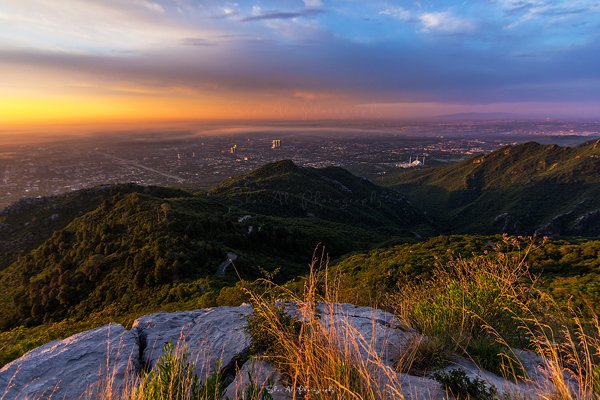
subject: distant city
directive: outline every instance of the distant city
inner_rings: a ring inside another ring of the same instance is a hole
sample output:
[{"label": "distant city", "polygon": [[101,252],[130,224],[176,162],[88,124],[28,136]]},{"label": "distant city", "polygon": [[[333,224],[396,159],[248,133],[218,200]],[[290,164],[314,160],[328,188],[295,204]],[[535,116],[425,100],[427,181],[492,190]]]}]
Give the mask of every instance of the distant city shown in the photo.
[{"label": "distant city", "polygon": [[204,135],[202,131],[148,132],[126,135],[115,133],[65,137],[59,140],[32,144],[22,143],[3,145],[0,151],[0,209],[21,198],[53,195],[98,185],[133,182],[143,185],[157,185],[183,188],[192,191],[206,190],[231,176],[238,175],[270,162],[288,158],[300,165],[313,167],[342,166],[356,174],[375,181],[385,174],[404,168],[424,168],[457,161],[475,155],[489,152],[506,145],[533,140],[545,143],[572,145],[600,136],[600,124],[544,122],[508,123],[463,122],[459,123],[444,123],[356,125],[351,129],[313,126],[304,130],[299,127],[262,130],[255,128],[217,135]]}]

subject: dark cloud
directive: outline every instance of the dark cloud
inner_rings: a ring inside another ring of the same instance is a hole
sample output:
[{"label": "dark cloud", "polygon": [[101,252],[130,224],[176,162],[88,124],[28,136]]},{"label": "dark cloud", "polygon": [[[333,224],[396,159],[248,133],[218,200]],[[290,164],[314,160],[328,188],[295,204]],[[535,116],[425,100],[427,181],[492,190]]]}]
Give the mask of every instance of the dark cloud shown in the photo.
[{"label": "dark cloud", "polygon": [[275,41],[237,41],[224,46],[206,46],[202,40],[198,46],[175,48],[159,52],[122,56],[103,56],[27,51],[0,52],[0,62],[61,71],[70,74],[83,74],[115,82],[126,82],[151,88],[186,87],[199,92],[266,94],[275,95],[290,94],[297,90],[337,92],[384,102],[407,101],[481,103],[521,101],[600,101],[600,44],[594,44],[566,51],[546,52],[540,57],[524,57],[498,53],[494,49],[472,51],[436,42],[428,45],[389,42],[364,44],[332,39],[327,42],[296,44],[292,47]]},{"label": "dark cloud", "polygon": [[[105,83],[125,83],[154,89],[178,87],[202,94],[210,92],[226,95],[230,93],[269,96],[291,95],[296,91],[338,93],[374,102],[446,102],[479,103],[537,101],[600,101],[600,40],[584,40],[575,45],[563,44],[564,37],[544,36],[537,27],[521,25],[514,29],[505,28],[505,20],[477,20],[477,30],[467,35],[438,34],[420,29],[414,21],[383,20],[367,22],[375,34],[363,40],[364,27],[354,27],[358,19],[339,21],[327,27],[325,19],[339,18],[332,9],[316,20],[289,20],[324,13],[322,9],[310,8],[297,11],[270,11],[239,19],[251,12],[247,7],[233,18],[216,21],[209,17],[219,12],[221,3],[202,11],[204,16],[188,16],[194,24],[213,22],[212,30],[183,32],[166,45],[145,48],[129,53],[60,52],[25,50],[0,50],[0,65],[9,64],[13,70],[33,71],[41,75],[51,70],[66,75],[82,77],[81,81],[95,82],[99,88]],[[510,12],[525,14],[532,11],[532,2],[515,3]],[[240,22],[284,20],[280,23],[244,24]],[[319,35],[307,35],[308,29],[317,27]],[[460,15],[456,10],[441,16]],[[471,21],[470,16],[460,14],[463,19]],[[294,35],[289,35],[292,26]]]},{"label": "dark cloud", "polygon": [[203,38],[195,38],[191,37],[193,38],[183,38],[179,41],[182,45],[191,46],[213,46],[217,44],[215,41],[213,41]]},{"label": "dark cloud", "polygon": [[272,11],[242,18],[241,21],[246,22],[266,20],[289,19],[313,16],[324,12],[322,9],[310,8],[299,11],[294,12]]}]

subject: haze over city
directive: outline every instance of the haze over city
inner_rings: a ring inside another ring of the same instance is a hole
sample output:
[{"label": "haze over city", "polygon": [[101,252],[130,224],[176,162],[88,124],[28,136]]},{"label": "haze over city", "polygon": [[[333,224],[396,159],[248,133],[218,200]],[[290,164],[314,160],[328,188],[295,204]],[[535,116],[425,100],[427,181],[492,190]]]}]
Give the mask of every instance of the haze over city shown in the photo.
[{"label": "haze over city", "polygon": [[3,130],[26,129],[52,123],[60,127],[78,123],[108,123],[218,119],[338,119],[419,118],[458,113],[487,112],[515,113],[519,116],[561,118],[598,118],[600,107],[600,5],[595,1],[500,0],[467,2],[449,1],[346,1],[296,0],[274,1],[114,0],[14,1],[0,1],[0,118]]}]

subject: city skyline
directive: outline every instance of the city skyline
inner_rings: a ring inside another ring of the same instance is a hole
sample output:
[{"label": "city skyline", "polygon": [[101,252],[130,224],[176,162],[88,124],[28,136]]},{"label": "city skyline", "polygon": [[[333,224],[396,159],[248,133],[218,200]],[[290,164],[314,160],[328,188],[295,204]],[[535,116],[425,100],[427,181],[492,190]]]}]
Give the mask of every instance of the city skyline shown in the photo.
[{"label": "city skyline", "polygon": [[5,126],[32,126],[49,123],[67,124],[124,121],[219,119],[285,119],[418,118],[465,112],[503,112],[542,117],[600,117],[600,53],[599,48],[600,4],[594,1],[503,0],[474,2],[430,1],[253,1],[132,0],[124,1],[78,0],[54,1],[0,1],[0,104],[0,118]]}]

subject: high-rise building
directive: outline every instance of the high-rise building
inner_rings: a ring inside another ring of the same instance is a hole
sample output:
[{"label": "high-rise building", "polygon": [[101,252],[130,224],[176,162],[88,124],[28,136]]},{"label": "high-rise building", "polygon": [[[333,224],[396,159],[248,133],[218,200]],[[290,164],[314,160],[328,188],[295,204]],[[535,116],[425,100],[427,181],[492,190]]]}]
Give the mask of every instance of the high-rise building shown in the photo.
[{"label": "high-rise building", "polygon": [[230,146],[230,151],[229,149],[230,154],[234,154],[236,153],[237,145],[238,144],[234,144],[231,148]]},{"label": "high-rise building", "polygon": [[273,140],[272,141],[272,149],[276,149],[281,147],[281,140],[279,139],[275,139]]}]

